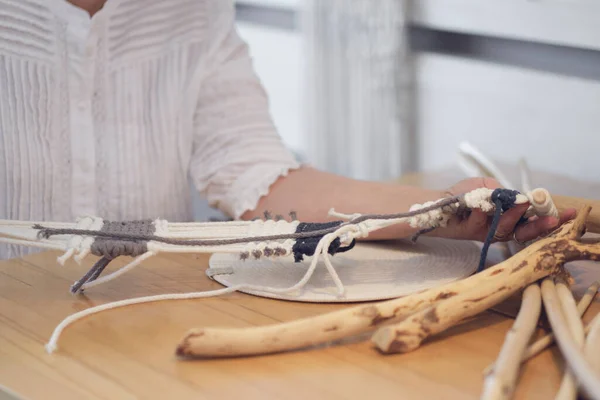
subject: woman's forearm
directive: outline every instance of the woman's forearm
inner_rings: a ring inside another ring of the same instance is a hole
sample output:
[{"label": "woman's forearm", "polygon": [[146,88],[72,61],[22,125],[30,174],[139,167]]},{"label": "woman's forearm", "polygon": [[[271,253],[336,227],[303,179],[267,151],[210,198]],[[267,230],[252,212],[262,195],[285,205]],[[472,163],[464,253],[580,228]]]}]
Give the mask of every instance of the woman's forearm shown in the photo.
[{"label": "woman's forearm", "polygon": [[[265,211],[269,211],[273,216],[278,214],[286,216],[292,210],[296,212],[300,220],[308,222],[323,222],[332,220],[328,215],[328,211],[333,207],[337,211],[343,213],[392,213],[408,211],[412,204],[435,200],[443,196],[441,192],[390,183],[373,182],[356,180],[324,172],[308,167],[303,167],[278,180],[271,188],[269,194],[261,199],[256,209],[245,213],[241,218],[246,219],[262,217]],[[406,224],[402,224],[372,233],[369,237],[373,239],[385,239],[411,236],[417,231]]]}]

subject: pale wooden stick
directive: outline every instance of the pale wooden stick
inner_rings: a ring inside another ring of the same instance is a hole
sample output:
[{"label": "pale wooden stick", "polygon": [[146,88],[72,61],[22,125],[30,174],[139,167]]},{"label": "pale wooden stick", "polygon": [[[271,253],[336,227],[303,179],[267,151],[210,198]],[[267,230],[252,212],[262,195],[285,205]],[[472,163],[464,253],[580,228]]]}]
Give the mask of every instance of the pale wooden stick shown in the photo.
[{"label": "pale wooden stick", "polygon": [[481,399],[495,400],[498,399],[508,399],[512,397],[517,380],[521,358],[532,336],[536,329],[541,310],[541,295],[539,285],[533,284],[524,289],[522,304],[513,326],[509,331],[507,335],[496,362],[496,366],[486,378],[484,382],[484,387]]},{"label": "pale wooden stick", "polygon": [[589,331],[585,344],[584,348],[584,352],[591,366],[595,370],[596,375],[600,375],[600,312],[594,318],[587,327]]},{"label": "pale wooden stick", "polygon": [[[582,349],[585,339],[584,327],[571,291],[564,282],[558,282],[555,286],[558,297],[573,340],[580,350]],[[566,367],[563,377],[556,399],[563,400],[568,400],[575,399],[577,395],[577,383],[570,368]]]},{"label": "pale wooden stick", "polygon": [[573,339],[571,335],[565,319],[554,283],[551,278],[546,278],[542,283],[542,298],[546,312],[552,328],[556,336],[557,342],[562,353],[581,386],[588,394],[594,398],[600,398],[600,380],[593,372],[578,346]]},{"label": "pale wooden stick", "polygon": [[[522,361],[525,362],[532,358],[538,354],[545,349],[554,342],[554,334],[551,333],[541,338],[531,345],[527,350]],[[589,307],[598,291],[600,285],[600,281],[596,281],[588,288],[583,296],[577,305],[577,309],[580,316],[583,316]],[[589,330],[589,326],[585,328]]]},{"label": "pale wooden stick", "polygon": [[[539,339],[529,346],[523,355],[521,362],[526,362],[540,353],[548,347],[554,342],[554,333],[549,333]],[[583,316],[589,307],[598,291],[600,285],[600,281],[596,281],[587,289],[577,305],[577,309],[580,316]],[[484,375],[488,375],[495,365],[492,362],[484,371]],[[590,325],[586,325],[585,330],[586,335],[590,328]]]}]

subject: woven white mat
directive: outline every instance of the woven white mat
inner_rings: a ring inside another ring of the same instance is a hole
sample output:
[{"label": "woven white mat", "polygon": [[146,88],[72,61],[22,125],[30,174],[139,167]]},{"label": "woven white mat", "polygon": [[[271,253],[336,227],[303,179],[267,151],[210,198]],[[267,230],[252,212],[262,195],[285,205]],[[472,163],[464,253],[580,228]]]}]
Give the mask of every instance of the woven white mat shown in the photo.
[{"label": "woven white mat", "polygon": [[[477,269],[481,248],[472,242],[421,237],[416,244],[403,241],[368,243],[361,243],[349,252],[337,254],[330,259],[346,289],[345,297],[338,297],[334,283],[321,260],[314,274],[305,287],[297,292],[283,295],[254,291],[243,291],[258,296],[305,302],[356,302],[395,298],[434,287],[469,276]],[[226,267],[233,267],[233,273],[214,275],[213,279],[226,286],[249,284],[283,288],[290,287],[297,283],[305,273],[310,262],[310,257],[300,263],[294,263],[292,256],[279,259],[240,260],[238,256],[233,254],[215,254],[210,258],[209,267],[215,270]]]}]

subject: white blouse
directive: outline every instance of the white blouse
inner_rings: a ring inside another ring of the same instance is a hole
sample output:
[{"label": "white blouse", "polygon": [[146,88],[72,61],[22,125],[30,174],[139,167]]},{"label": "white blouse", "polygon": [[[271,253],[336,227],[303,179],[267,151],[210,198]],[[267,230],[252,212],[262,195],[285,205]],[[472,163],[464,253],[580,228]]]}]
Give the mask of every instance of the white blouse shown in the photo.
[{"label": "white blouse", "polygon": [[[190,180],[212,205],[236,218],[254,207],[275,180],[298,165],[277,134],[269,114],[266,95],[253,70],[247,47],[234,30],[234,3],[224,0],[108,0],[103,9],[91,18],[87,12],[63,0],[0,0],[0,219],[72,221],[82,215],[94,215],[109,219],[165,218],[174,222],[192,219]],[[0,247],[0,259],[25,254],[24,248]]]}]

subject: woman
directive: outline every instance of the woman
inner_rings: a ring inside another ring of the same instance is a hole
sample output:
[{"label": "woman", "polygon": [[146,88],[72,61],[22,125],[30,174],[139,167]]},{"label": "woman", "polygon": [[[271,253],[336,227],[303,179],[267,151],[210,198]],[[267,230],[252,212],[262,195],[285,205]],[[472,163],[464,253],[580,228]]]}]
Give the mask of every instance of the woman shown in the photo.
[{"label": "woman", "polygon": [[[234,8],[231,1],[217,0],[0,0],[0,219],[73,221],[79,215],[92,214],[108,219],[164,218],[171,221],[191,220],[190,187],[188,178],[209,202],[234,218],[250,219],[269,209],[274,214],[286,214],[293,208],[304,221],[322,221],[331,206],[342,212],[399,212],[414,204],[439,198],[445,193],[395,185],[352,180],[299,165],[278,137],[270,117],[265,92],[254,73],[245,43],[238,36],[234,27]],[[453,238],[482,240],[488,230],[488,217],[475,211],[466,220],[453,222],[449,228],[437,230],[434,234]],[[561,221],[554,218],[542,218],[516,229],[515,238],[529,240],[557,226]],[[508,241],[526,206],[520,206],[504,214],[496,238]],[[495,180],[465,180],[448,190],[454,194],[482,186],[497,187]],[[375,234],[375,238],[404,237],[414,232],[407,226],[398,226]],[[2,247],[0,258],[19,256],[27,249]],[[563,214],[562,221],[572,217],[573,211]]]}]

